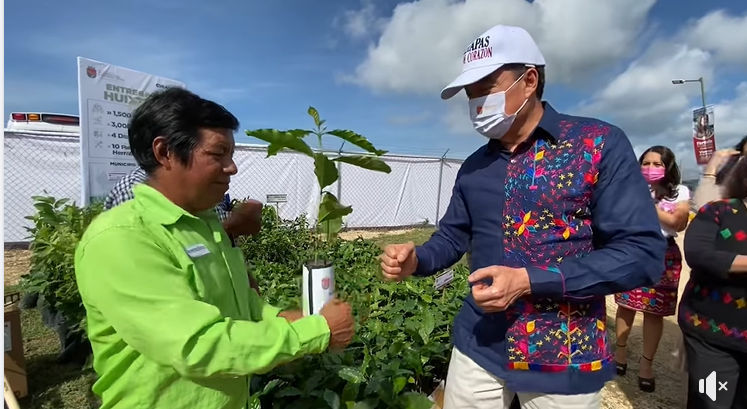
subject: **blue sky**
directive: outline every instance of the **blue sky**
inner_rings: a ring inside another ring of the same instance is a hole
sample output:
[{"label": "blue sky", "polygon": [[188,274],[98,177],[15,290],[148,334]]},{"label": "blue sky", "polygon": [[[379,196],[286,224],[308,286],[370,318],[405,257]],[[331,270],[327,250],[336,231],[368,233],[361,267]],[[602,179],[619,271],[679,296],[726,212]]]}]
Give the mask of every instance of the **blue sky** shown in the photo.
[{"label": "blue sky", "polygon": [[[561,111],[599,116],[623,127],[637,147],[656,139],[667,143],[684,156],[692,156],[686,112],[700,102],[698,86],[675,86],[666,83],[681,69],[682,76],[706,76],[709,102],[717,103],[716,134],[719,142],[727,143],[747,132],[747,120],[731,118],[747,101],[747,56],[747,2],[735,0],[694,1],[690,0],[611,0],[604,2],[581,0],[541,0],[530,4],[521,0],[469,0],[465,3],[447,0],[424,0],[398,5],[398,1],[361,1],[313,2],[298,0],[205,2],[193,0],[131,0],[115,8],[108,3],[72,0],[62,3],[44,0],[35,2],[33,15],[22,1],[7,2],[5,6],[5,113],[28,110],[77,114],[76,56],[81,56],[179,80],[198,93],[226,105],[240,120],[242,128],[291,128],[308,127],[307,106],[315,105],[331,127],[352,129],[368,137],[381,148],[400,153],[439,155],[449,149],[451,156],[464,157],[485,141],[471,129],[463,109],[466,100],[446,103],[439,99],[440,88],[458,72],[462,48],[475,36],[498,22],[527,26],[546,55],[550,80],[545,98]],[[590,34],[582,29],[597,24],[606,28]],[[706,30],[711,36],[691,37],[698,30]],[[560,78],[549,73],[557,66]],[[733,27],[726,35],[717,35],[728,27]],[[629,10],[632,17],[618,18]],[[600,50],[586,56],[584,50]]]}]

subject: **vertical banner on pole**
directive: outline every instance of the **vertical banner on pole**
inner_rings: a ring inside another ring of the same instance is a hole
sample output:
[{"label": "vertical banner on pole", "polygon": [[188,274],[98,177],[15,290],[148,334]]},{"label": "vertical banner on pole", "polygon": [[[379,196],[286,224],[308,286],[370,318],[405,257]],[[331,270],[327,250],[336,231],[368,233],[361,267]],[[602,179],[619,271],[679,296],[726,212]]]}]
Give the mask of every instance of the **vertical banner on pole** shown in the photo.
[{"label": "vertical banner on pole", "polygon": [[714,129],[714,109],[713,104],[705,107],[693,110],[693,144],[696,161],[698,165],[706,165],[711,158],[716,148]]},{"label": "vertical banner on pole", "polygon": [[82,186],[82,204],[87,205],[104,199],[116,182],[137,167],[129,147],[128,134],[129,119],[133,110],[148,96],[155,91],[172,87],[186,88],[184,83],[84,58],[78,56],[78,84]]}]

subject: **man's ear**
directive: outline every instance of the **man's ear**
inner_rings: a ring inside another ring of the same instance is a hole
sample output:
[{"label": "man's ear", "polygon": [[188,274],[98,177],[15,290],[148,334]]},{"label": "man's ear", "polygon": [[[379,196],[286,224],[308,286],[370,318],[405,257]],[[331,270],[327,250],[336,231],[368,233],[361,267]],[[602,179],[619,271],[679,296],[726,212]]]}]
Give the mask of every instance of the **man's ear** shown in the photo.
[{"label": "man's ear", "polygon": [[537,89],[539,82],[539,74],[535,68],[530,68],[525,72],[523,80],[525,84],[525,98],[529,98],[534,95]]},{"label": "man's ear", "polygon": [[153,152],[155,158],[164,169],[170,170],[172,165],[172,154],[169,150],[169,147],[167,143],[166,138],[159,136],[154,139],[152,144],[152,148]]}]

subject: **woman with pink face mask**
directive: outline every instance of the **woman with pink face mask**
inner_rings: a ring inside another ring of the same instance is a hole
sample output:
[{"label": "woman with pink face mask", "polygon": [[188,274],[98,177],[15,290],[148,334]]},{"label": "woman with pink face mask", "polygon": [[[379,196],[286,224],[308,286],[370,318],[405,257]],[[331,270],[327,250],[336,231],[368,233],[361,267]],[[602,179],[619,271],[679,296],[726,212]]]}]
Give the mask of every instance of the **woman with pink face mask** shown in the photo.
[{"label": "woman with pink face mask", "polygon": [[669,148],[662,146],[653,146],[645,151],[639,159],[643,176],[649,184],[653,201],[658,213],[662,233],[669,241],[661,280],[653,286],[638,288],[628,292],[615,294],[615,300],[618,305],[616,320],[617,344],[615,358],[618,375],[625,375],[627,371],[627,348],[626,344],[637,311],[644,313],[643,328],[643,352],[640,359],[638,381],[640,389],[645,392],[654,392],[655,386],[652,365],[663,331],[663,317],[675,315],[678,295],[678,289],[682,260],[680,249],[675,240],[678,234],[686,228],[688,222],[690,193],[687,187],[680,184],[681,176],[674,154]]}]

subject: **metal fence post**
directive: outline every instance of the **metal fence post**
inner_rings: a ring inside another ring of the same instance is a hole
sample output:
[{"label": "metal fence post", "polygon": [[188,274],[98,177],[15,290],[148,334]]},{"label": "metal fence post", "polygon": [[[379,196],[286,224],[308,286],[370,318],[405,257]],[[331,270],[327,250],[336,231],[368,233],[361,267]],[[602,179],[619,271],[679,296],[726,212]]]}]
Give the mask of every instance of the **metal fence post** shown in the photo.
[{"label": "metal fence post", "polygon": [[[341,194],[342,174],[341,170],[342,168],[342,162],[338,161],[337,162],[338,179],[337,182],[337,196],[338,202],[341,202]],[[338,151],[338,156],[342,156],[342,150],[343,148],[345,143],[343,142],[340,147]]]},{"label": "metal fence post", "polygon": [[434,221],[435,226],[439,226],[440,212],[440,207],[442,186],[443,172],[445,161],[445,157],[449,150],[448,148],[442,156],[440,162],[437,192],[436,205],[436,217]]}]

